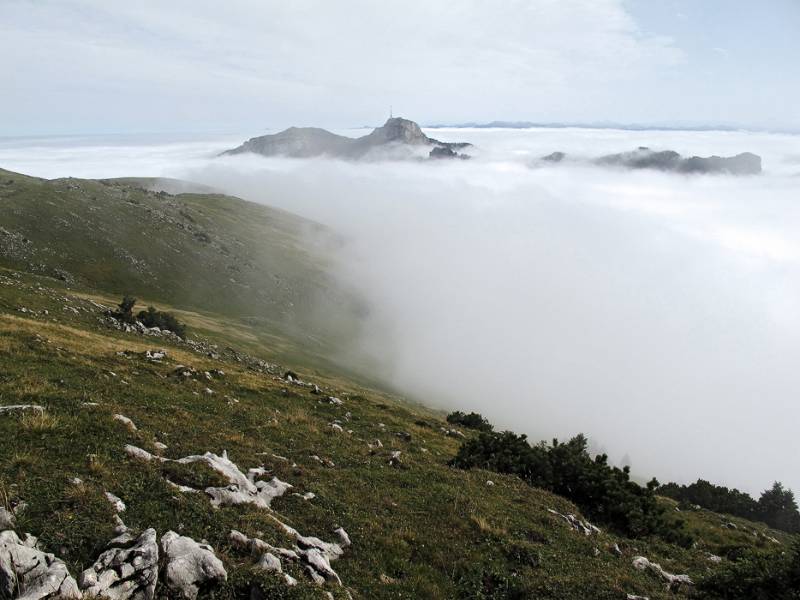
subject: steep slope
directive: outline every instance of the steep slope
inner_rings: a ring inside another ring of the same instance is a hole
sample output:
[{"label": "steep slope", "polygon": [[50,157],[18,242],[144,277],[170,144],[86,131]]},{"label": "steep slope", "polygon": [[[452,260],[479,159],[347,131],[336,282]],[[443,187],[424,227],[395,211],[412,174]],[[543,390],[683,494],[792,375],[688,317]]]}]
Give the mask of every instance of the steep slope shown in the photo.
[{"label": "steep slope", "polygon": [[236,148],[226,151],[222,155],[232,155],[249,152],[269,156],[277,155],[298,158],[324,156],[351,159],[363,158],[372,153],[397,149],[421,147],[428,148],[443,148],[454,150],[469,147],[469,143],[457,143],[441,142],[425,135],[417,123],[403,118],[391,118],[381,127],[377,128],[367,135],[359,138],[351,138],[334,134],[323,129],[315,128],[290,128],[279,133],[252,138]]},{"label": "steep slope", "polygon": [[[201,597],[224,599],[248,597],[333,598],[455,598],[624,599],[629,593],[657,600],[689,597],[691,587],[682,585],[669,592],[661,575],[633,568],[634,558],[643,555],[670,573],[687,573],[694,581],[720,567],[708,557],[736,545],[763,546],[779,552],[788,547],[788,536],[736,519],[737,529],[730,528],[725,517],[702,511],[678,513],[699,536],[696,548],[683,549],[656,539],[630,540],[607,531],[586,533],[560,515],[581,514],[565,499],[528,486],[516,478],[478,470],[464,471],[447,466],[461,440],[439,415],[328,373],[299,369],[299,381],[283,377],[284,368],[223,348],[237,340],[217,337],[225,327],[210,314],[184,314],[192,332],[191,343],[110,329],[102,309],[116,298],[73,293],[57,280],[0,270],[0,406],[38,404],[42,410],[0,412],[0,505],[15,513],[15,531],[37,535],[42,547],[65,561],[73,576],[92,565],[112,537],[120,519],[134,536],[150,527],[161,540],[169,530],[208,543],[227,571],[227,579],[208,586]],[[294,486],[272,500],[269,508],[252,504],[212,507],[213,492],[227,481],[205,461],[161,462],[127,449],[125,445],[173,460],[212,451],[221,460],[224,450],[232,464],[265,482],[273,476]],[[303,547],[291,532],[343,543],[343,554],[330,565],[338,575],[314,584],[304,560],[281,555],[282,568],[299,583],[290,587],[282,574],[262,570],[232,530],[279,548]],[[160,573],[157,593],[168,594],[164,572]],[[346,546],[338,528],[343,528],[352,543]]]},{"label": "steep slope", "polygon": [[[130,293],[149,300],[169,303],[187,309],[206,310],[261,326],[262,331],[296,332],[307,344],[310,337],[333,340],[332,324],[344,325],[354,302],[326,275],[326,249],[338,241],[321,226],[279,210],[212,193],[174,195],[148,190],[158,182],[145,180],[84,180],[68,178],[49,181],[0,170],[0,265],[56,277],[76,287],[87,286],[119,294]],[[317,314],[337,315],[337,319],[316,319]],[[174,189],[178,182],[165,182]]]}]

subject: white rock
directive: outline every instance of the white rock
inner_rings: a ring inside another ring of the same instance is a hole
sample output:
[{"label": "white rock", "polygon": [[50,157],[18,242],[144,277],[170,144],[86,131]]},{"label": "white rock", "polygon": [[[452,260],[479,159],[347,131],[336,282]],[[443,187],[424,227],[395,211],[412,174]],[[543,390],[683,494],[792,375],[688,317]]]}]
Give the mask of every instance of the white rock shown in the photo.
[{"label": "white rock", "polygon": [[260,569],[266,571],[282,573],[282,565],[280,559],[270,552],[266,552],[260,557],[255,566]]},{"label": "white rock", "polygon": [[158,572],[158,546],[156,542],[156,531],[151,528],[142,533],[129,548],[114,547],[102,553],[94,565],[83,572],[80,577],[79,584],[87,598],[101,598],[105,600],[150,600],[154,598]]},{"label": "white rock", "polygon": [[334,530],[334,532],[339,538],[341,547],[347,547],[351,545],[351,541],[349,536],[342,526]]},{"label": "white rock", "polygon": [[487,486],[492,487],[496,484],[491,480],[487,480],[486,483]]},{"label": "white rock", "polygon": [[164,582],[168,588],[177,593],[187,600],[195,600],[201,588],[207,585],[228,579],[222,562],[215,554],[211,546],[199,543],[188,537],[179,535],[173,531],[169,531],[161,537],[161,548],[165,563],[163,571]]},{"label": "white rock", "polygon": [[126,510],[126,506],[124,502],[120,498],[113,494],[109,492],[105,492],[105,496],[112,505],[117,513],[123,512]]},{"label": "white rock", "polygon": [[[228,479],[229,485],[225,487],[209,487],[204,490],[211,498],[212,505],[216,507],[223,506],[245,504],[252,504],[261,508],[269,508],[272,500],[282,495],[293,486],[274,477],[269,481],[255,481],[254,476],[248,477],[228,458],[226,452],[221,456],[208,452],[203,455],[194,455],[175,460],[156,456],[140,448],[130,445],[125,445],[125,452],[133,458],[147,461],[174,462],[181,464],[189,464],[202,461],[215,471]],[[187,488],[180,491],[188,491],[193,488]]]},{"label": "white rock", "polygon": [[294,493],[293,495],[307,501],[309,501],[315,498],[317,496],[312,492],[307,492],[303,494],[298,493]]},{"label": "white rock", "polygon": [[693,583],[689,576],[684,574],[680,575],[676,575],[668,573],[657,563],[653,563],[643,556],[638,556],[633,559],[633,565],[637,570],[644,571],[649,571],[665,580],[670,587],[680,584],[693,585]]},{"label": "white rock", "polygon": [[156,460],[160,462],[164,462],[168,460],[154,455],[141,448],[129,444],[125,445],[124,449],[127,455],[132,458],[145,461],[149,461]]},{"label": "white rock", "polygon": [[331,423],[329,427],[338,433],[343,433],[343,429],[340,424],[335,423]]},{"label": "white rock", "polygon": [[159,451],[163,451],[169,448],[167,447],[169,446],[161,442],[157,441],[153,443],[153,447],[157,449]]},{"label": "white rock", "polygon": [[76,581],[71,576],[65,564],[53,555],[42,552],[36,548],[36,538],[29,536],[22,542],[14,531],[3,531],[0,535],[0,596],[22,600],[42,600],[46,599],[61,600],[80,600],[81,596]]},{"label": "white rock", "polygon": [[14,529],[16,525],[16,521],[13,513],[2,506],[0,506],[0,531],[9,530]]},{"label": "white rock", "polygon": [[112,416],[116,421],[120,422],[127,426],[127,427],[133,431],[137,431],[137,428],[133,421],[129,418],[120,414],[116,414]]},{"label": "white rock", "polygon": [[587,521],[583,521],[573,514],[564,515],[552,509],[548,509],[549,512],[563,519],[573,527],[577,531],[581,532],[585,535],[588,536],[601,533],[601,530]]}]

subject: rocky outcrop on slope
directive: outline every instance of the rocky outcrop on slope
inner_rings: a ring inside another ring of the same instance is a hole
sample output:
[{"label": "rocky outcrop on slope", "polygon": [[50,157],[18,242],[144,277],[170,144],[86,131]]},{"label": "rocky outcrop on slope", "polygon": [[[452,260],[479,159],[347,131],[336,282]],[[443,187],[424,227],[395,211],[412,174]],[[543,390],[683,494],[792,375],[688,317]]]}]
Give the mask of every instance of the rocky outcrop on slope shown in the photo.
[{"label": "rocky outcrop on slope", "polygon": [[227,574],[222,562],[215,554],[213,548],[207,544],[197,542],[191,538],[170,531],[163,535],[160,542],[165,564],[163,571],[163,578],[167,587],[186,600],[195,600],[202,589],[210,584],[226,580]]},{"label": "rocky outcrop on slope", "polygon": [[79,584],[87,598],[101,598],[111,600],[150,600],[154,597],[158,574],[159,553],[155,528],[144,531],[129,547],[125,545],[126,539],[117,538],[110,543],[117,545],[103,552],[95,563],[80,575]]},{"label": "rocky outcrop on slope", "polygon": [[417,147],[432,147],[430,158],[455,157],[463,158],[467,156],[454,152],[472,145],[468,143],[444,142],[431,138],[424,134],[418,124],[407,119],[397,117],[388,119],[384,125],[373,130],[370,134],[357,138],[341,136],[319,128],[301,128],[293,127],[275,134],[261,136],[250,139],[238,147],[225,151],[221,155],[232,155],[244,153],[252,153],[268,156],[284,156],[296,158],[307,158],[321,156],[349,159],[361,159],[373,154],[400,149],[408,150]]},{"label": "rocky outcrop on slope", "polygon": [[0,535],[0,597],[22,600],[78,600],[82,597],[75,580],[70,575],[64,562],[52,555],[39,550],[36,546],[37,538],[27,535],[22,541],[14,531],[3,531]]}]

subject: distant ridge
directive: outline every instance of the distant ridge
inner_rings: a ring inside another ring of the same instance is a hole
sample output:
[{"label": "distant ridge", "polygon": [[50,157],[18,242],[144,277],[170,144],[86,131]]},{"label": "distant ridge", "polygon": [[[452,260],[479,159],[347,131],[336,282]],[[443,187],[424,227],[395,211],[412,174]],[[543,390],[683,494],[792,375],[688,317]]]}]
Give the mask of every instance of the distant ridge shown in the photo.
[{"label": "distant ridge", "polygon": [[574,128],[599,129],[613,129],[633,131],[742,131],[752,132],[800,134],[800,129],[778,129],[720,124],[699,125],[667,124],[649,124],[602,122],[543,122],[494,120],[490,122],[470,122],[451,124],[430,124],[425,127],[432,129],[484,129],[495,128],[518,129],[541,128],[559,129]]},{"label": "distant ridge", "polygon": [[278,133],[251,138],[238,147],[225,151],[220,155],[234,155],[244,153],[252,153],[268,156],[284,156],[298,158],[306,158],[322,156],[350,159],[360,159],[377,150],[389,150],[400,147],[431,147],[431,158],[450,157],[464,157],[454,151],[472,145],[468,143],[441,142],[425,135],[417,123],[400,117],[388,118],[384,125],[373,130],[370,134],[357,138],[352,138],[335,134],[324,129],[309,127],[304,128],[292,127]]}]

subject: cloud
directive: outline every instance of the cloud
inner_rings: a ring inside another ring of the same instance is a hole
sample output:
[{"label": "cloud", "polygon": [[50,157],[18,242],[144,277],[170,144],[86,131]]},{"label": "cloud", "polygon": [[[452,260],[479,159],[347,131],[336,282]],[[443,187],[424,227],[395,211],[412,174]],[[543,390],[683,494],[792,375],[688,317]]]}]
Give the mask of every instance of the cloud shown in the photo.
[{"label": "cloud", "polygon": [[[247,157],[187,171],[183,174],[269,204],[275,204],[329,224],[349,239],[339,261],[339,276],[361,294],[370,309],[359,337],[338,356],[350,366],[360,364],[416,399],[445,408],[481,411],[501,426],[542,438],[588,432],[617,459],[629,453],[638,473],[683,481],[704,477],[757,492],[776,478],[800,488],[794,468],[797,373],[795,362],[800,327],[793,301],[800,292],[799,213],[796,209],[794,167],[783,158],[794,142],[789,136],[599,132],[458,132],[447,137],[479,136],[481,156],[465,163],[434,165],[271,160]],[[530,159],[562,146],[587,153],[636,147],[649,137],[651,145],[725,154],[734,149],[764,152],[772,172],[757,178],[700,177],[576,167],[536,167]]]},{"label": "cloud", "polygon": [[[438,139],[475,141],[475,159],[432,164],[281,160],[247,156],[209,158],[239,140],[185,140],[169,144],[138,141],[29,142],[38,146],[0,145],[0,165],[37,174],[97,176],[147,175],[180,177],[216,186],[234,194],[295,212],[331,226],[347,240],[336,260],[336,275],[360,294],[368,310],[357,335],[333,357],[350,367],[363,369],[424,403],[444,408],[481,411],[499,426],[541,438],[564,438],[583,431],[608,450],[613,461],[629,453],[636,474],[683,481],[702,477],[757,493],[777,478],[800,490],[795,461],[800,323],[795,304],[800,294],[800,209],[797,204],[796,136],[741,133],[643,132],[541,129],[525,131],[431,131]],[[689,176],[563,165],[541,167],[535,159],[556,149],[587,156],[627,150],[641,145],[703,155],[752,151],[764,156],[765,174],[759,177]]]},{"label": "cloud", "polygon": [[0,32],[0,61],[12,92],[0,99],[0,109],[19,114],[17,123],[62,131],[67,127],[101,130],[117,125],[142,130],[252,125],[273,126],[307,122],[311,114],[316,122],[343,125],[381,120],[390,103],[406,113],[432,120],[467,119],[482,115],[554,115],[587,111],[585,94],[593,94],[596,109],[611,86],[683,60],[669,38],[642,34],[620,0],[513,0],[500,6],[479,0],[433,3],[417,0],[376,4],[362,0],[335,3],[304,0],[295,2],[239,0],[227,3],[224,11],[215,3],[184,0],[168,3],[152,0],[124,5],[91,0],[29,2],[13,0],[6,2]]}]

